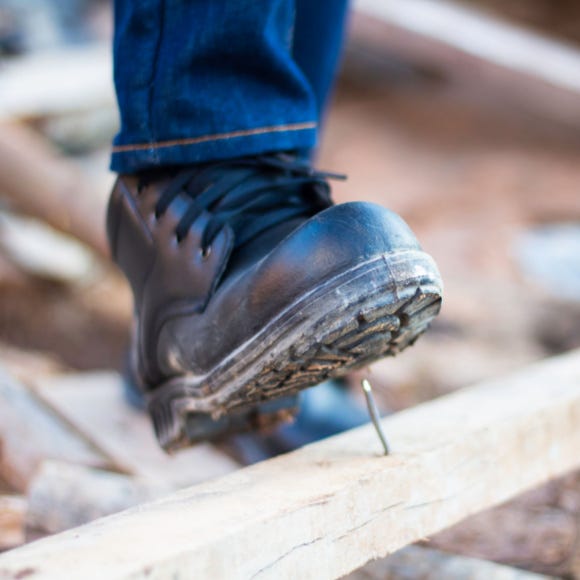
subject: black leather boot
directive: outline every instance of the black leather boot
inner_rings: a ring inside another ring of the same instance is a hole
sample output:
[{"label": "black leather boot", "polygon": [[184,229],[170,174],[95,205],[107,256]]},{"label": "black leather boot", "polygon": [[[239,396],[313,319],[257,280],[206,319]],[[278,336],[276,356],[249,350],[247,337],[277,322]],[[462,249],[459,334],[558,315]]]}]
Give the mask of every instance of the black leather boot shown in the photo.
[{"label": "black leather boot", "polygon": [[134,294],[136,319],[131,364],[133,380],[146,398],[160,444],[169,451],[202,439],[211,439],[229,430],[279,419],[298,391],[384,356],[396,354],[417,339],[440,309],[442,285],[435,262],[423,251],[403,219],[376,204],[356,202],[333,206],[326,179],[332,175],[317,172],[289,155],[281,154],[230,160],[183,169],[178,168],[134,176],[120,176],[113,191],[108,212],[108,234],[114,258],[128,278]]}]

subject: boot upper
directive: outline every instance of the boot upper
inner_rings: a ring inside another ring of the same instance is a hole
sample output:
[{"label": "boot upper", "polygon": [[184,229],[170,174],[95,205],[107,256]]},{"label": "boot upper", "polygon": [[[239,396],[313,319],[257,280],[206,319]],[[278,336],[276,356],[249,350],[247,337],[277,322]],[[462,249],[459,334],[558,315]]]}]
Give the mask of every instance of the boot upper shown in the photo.
[{"label": "boot upper", "polygon": [[170,378],[185,373],[203,375],[255,334],[299,297],[306,294],[323,281],[381,253],[418,247],[414,235],[397,215],[375,204],[358,202],[332,206],[326,177],[283,157],[231,165],[223,164],[160,175],[120,176],[111,195],[107,219],[107,229],[114,259],[125,273],[134,293],[137,323],[134,354],[144,389],[150,389]]}]

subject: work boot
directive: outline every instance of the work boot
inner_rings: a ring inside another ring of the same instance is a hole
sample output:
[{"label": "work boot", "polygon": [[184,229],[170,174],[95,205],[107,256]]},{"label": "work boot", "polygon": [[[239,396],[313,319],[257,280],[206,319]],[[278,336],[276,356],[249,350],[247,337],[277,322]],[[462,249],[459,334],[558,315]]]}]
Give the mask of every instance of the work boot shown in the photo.
[{"label": "work boot", "polygon": [[388,355],[394,355],[415,341],[440,309],[442,283],[433,259],[422,251],[410,228],[395,213],[372,203],[355,202],[333,205],[327,180],[334,175],[313,171],[309,165],[286,153],[235,159],[182,168],[172,168],[118,177],[108,208],[107,229],[114,259],[130,281],[135,301],[135,324],[130,365],[132,382],[144,396],[161,446],[171,451],[203,439],[213,439],[229,431],[274,423],[291,415],[297,392]]}]

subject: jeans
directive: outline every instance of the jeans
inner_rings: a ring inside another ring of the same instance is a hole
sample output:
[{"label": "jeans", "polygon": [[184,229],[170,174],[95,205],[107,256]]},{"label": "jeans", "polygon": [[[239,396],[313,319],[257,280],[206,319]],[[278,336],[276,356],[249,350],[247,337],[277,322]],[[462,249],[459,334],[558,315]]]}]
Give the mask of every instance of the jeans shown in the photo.
[{"label": "jeans", "polygon": [[113,172],[128,173],[166,165],[189,164],[282,150],[310,150],[316,146],[317,129],[331,90],[341,49],[348,0],[115,0],[114,75],[122,128],[114,141],[111,165]]}]

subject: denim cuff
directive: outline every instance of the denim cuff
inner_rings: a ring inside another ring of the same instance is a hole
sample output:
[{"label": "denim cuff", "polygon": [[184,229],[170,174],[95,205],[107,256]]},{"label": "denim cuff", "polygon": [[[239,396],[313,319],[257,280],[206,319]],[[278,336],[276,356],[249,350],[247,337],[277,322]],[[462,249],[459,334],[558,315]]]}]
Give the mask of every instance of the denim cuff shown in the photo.
[{"label": "denim cuff", "polygon": [[222,133],[148,143],[128,144],[117,144],[112,148],[111,170],[118,173],[134,173],[142,170],[166,166],[193,164],[271,152],[301,149],[306,150],[316,147],[317,131],[317,124],[314,120],[238,130]]}]

